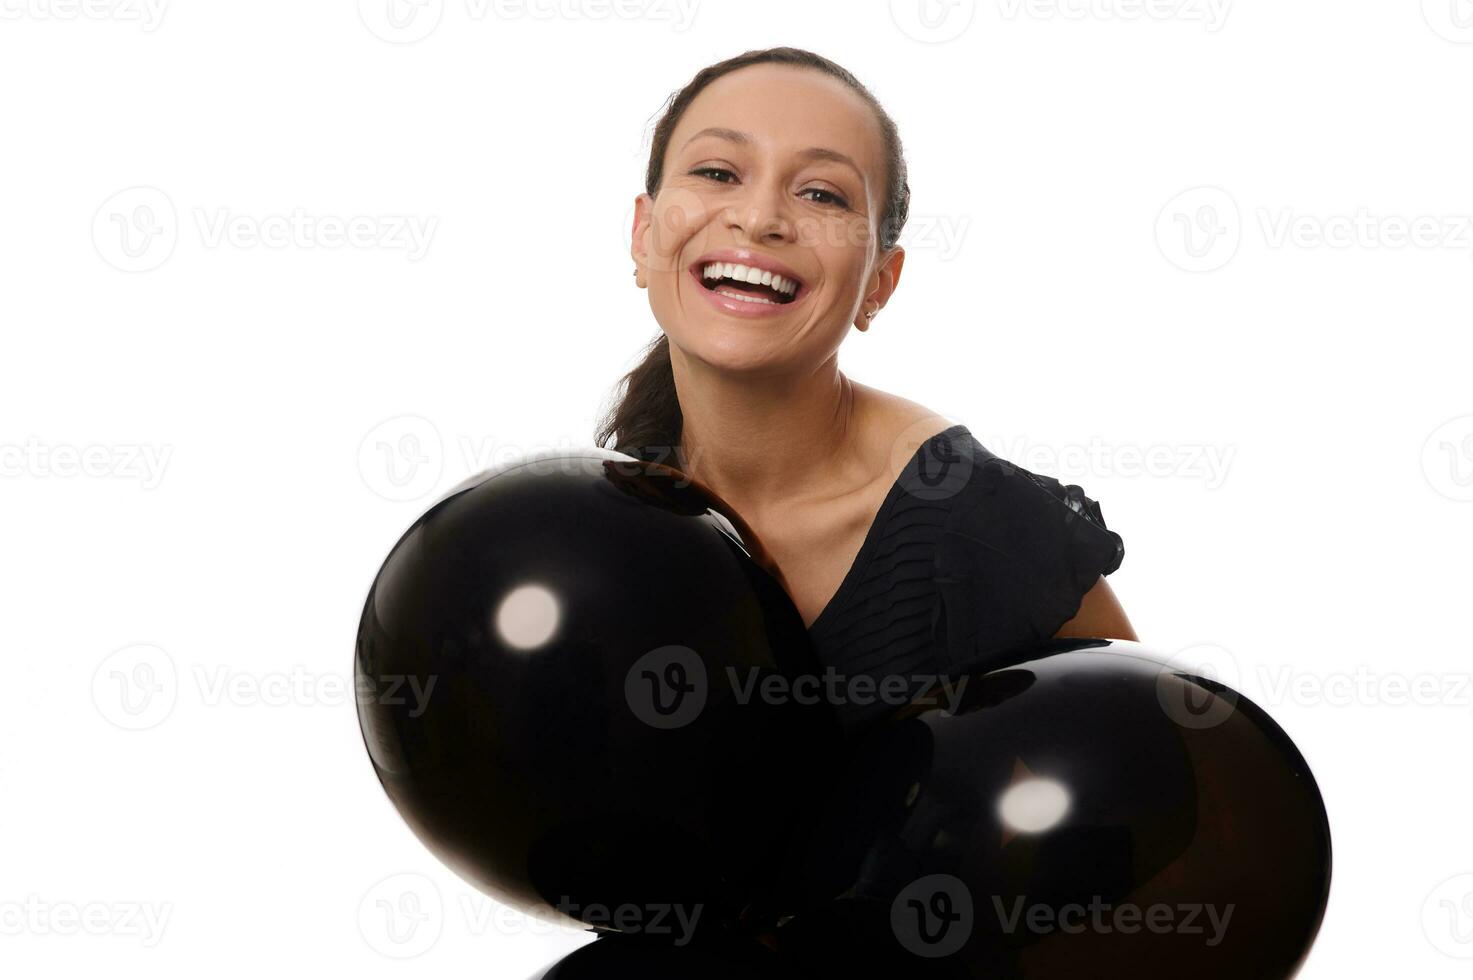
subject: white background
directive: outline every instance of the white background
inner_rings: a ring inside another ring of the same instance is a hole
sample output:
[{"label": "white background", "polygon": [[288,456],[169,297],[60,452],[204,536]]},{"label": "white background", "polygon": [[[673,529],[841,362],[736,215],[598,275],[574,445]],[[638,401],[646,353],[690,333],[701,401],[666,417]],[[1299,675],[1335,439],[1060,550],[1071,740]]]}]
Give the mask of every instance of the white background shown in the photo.
[{"label": "white background", "polygon": [[[400,532],[440,493],[482,468],[537,448],[584,446],[612,385],[658,328],[631,276],[627,234],[655,113],[703,65],[751,48],[790,43],[835,58],[868,83],[900,125],[914,196],[902,286],[868,334],[852,333],[840,360],[849,375],[963,421],[993,451],[1087,489],[1127,545],[1114,585],[1145,643],[1163,655],[1205,660],[1278,719],[1309,758],[1331,812],[1335,851],[1332,904],[1303,978],[1465,976],[1473,956],[1473,783],[1467,776],[1473,705],[1466,623],[1473,549],[1473,336],[1470,325],[1473,8],[1467,1],[949,0],[878,2],[533,3],[520,7],[428,0],[393,27],[387,3],[0,0],[3,381],[0,385],[0,650],[4,654],[0,964],[15,975],[145,977],[304,975],[522,977],[585,940],[504,917],[435,861],[398,818],[372,776],[348,692],[354,631],[370,579]],[[409,911],[419,897],[419,929],[390,934],[380,902]],[[329,225],[357,220],[372,234],[337,245]],[[311,233],[260,242],[293,215]]]}]

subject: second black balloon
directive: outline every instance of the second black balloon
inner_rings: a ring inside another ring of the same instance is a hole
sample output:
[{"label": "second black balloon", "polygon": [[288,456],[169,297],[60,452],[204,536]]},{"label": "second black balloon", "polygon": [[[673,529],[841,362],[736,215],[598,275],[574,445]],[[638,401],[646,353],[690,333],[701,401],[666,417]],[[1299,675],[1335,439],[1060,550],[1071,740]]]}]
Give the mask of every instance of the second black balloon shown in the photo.
[{"label": "second black balloon", "polygon": [[956,711],[917,706],[904,709],[856,742],[848,773],[823,816],[814,821],[806,858],[792,873],[793,892],[777,912],[779,946],[814,976],[986,978],[996,980],[1063,977],[1281,980],[1294,974],[1307,954],[1325,910],[1331,871],[1327,813],[1307,764],[1282,729],[1250,700],[1210,680],[1172,669],[1135,644],[1095,640],[1058,643],[1009,668],[969,677]]}]

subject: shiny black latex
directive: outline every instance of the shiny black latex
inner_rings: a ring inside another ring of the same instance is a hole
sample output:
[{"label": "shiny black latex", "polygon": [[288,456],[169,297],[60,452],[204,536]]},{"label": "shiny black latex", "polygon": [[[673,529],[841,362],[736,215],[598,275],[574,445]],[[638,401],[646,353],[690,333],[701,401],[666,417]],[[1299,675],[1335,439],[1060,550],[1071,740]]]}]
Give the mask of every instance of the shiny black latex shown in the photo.
[{"label": "shiny black latex", "polygon": [[804,860],[792,871],[788,899],[772,911],[781,948],[811,976],[861,977],[1034,978],[1286,978],[1297,972],[1319,928],[1329,893],[1331,850],[1327,814],[1308,765],[1283,731],[1260,707],[1223,685],[1170,668],[1133,643],[1093,640],[1057,643],[1012,666],[967,678],[955,710],[909,706],[882,723],[852,747],[849,772],[825,811],[814,818]]},{"label": "shiny black latex", "polygon": [[739,517],[711,493],[676,470],[601,449],[536,456],[469,481],[430,508],[396,543],[373,583],[359,623],[355,662],[360,726],[377,775],[400,814],[427,847],[458,874],[502,901],[532,912],[674,941],[686,930],[726,929],[794,856],[787,849],[791,831],[819,786],[812,773],[834,757],[837,727],[828,706],[757,694],[766,682],[816,673],[806,632],[769,559]]}]

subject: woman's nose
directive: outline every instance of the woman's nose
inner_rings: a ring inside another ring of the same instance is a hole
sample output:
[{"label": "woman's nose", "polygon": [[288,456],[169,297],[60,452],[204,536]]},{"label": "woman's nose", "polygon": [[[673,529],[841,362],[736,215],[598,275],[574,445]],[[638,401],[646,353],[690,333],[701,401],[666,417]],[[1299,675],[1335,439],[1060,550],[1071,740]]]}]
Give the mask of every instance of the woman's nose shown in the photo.
[{"label": "woman's nose", "polygon": [[793,222],[785,192],[779,188],[754,187],[749,193],[729,205],[725,218],[729,229],[741,229],[754,239],[765,240],[773,238],[790,239],[794,233]]}]

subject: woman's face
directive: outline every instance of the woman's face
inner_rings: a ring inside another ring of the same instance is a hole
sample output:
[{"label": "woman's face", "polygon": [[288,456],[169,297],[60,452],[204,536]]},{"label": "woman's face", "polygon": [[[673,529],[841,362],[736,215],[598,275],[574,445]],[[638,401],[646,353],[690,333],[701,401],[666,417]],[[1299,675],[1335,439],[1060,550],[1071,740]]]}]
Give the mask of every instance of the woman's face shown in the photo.
[{"label": "woman's face", "polygon": [[[904,252],[897,247],[879,255],[876,235],[885,193],[884,150],[875,115],[861,98],[840,81],[817,71],[764,63],[737,70],[712,82],[692,101],[673,132],[666,151],[661,188],[653,201],[646,193],[637,199],[632,248],[654,315],[674,347],[709,364],[730,369],[800,369],[824,362],[838,346],[852,324],[864,329],[870,321],[863,314],[884,304],[898,279]],[[714,278],[735,273],[746,282]]]}]

